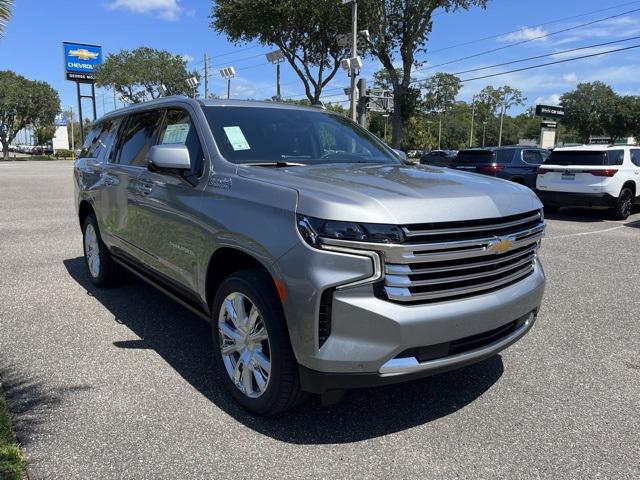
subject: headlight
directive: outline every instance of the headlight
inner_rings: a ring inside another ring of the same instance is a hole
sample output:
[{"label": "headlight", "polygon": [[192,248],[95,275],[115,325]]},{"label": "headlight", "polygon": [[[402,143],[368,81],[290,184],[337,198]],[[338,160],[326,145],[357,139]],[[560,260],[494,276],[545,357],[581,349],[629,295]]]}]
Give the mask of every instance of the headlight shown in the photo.
[{"label": "headlight", "polygon": [[308,244],[316,248],[320,246],[321,238],[326,238],[358,242],[379,243],[402,243],[404,240],[404,233],[400,227],[394,225],[363,223],[325,220],[297,214],[297,224],[301,235]]}]

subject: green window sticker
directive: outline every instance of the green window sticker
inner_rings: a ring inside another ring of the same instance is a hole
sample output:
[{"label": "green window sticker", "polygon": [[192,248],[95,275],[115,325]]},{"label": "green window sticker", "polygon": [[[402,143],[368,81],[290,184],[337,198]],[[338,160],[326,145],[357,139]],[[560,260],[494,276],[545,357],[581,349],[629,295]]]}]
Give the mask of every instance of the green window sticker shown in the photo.
[{"label": "green window sticker", "polygon": [[249,150],[251,148],[246,139],[240,127],[238,126],[231,126],[229,127],[224,127],[225,133],[234,151]]},{"label": "green window sticker", "polygon": [[168,125],[165,130],[162,140],[161,144],[185,144],[190,130],[190,123],[177,123],[179,124]]}]

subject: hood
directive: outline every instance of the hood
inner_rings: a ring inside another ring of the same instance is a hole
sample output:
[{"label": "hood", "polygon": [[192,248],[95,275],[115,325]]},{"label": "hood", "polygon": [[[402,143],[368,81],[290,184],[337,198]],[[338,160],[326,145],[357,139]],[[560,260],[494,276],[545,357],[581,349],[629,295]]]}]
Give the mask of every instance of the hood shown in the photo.
[{"label": "hood", "polygon": [[368,164],[323,164],[314,166],[280,168],[262,167],[238,167],[238,175],[296,189],[299,194],[298,212],[307,215],[327,219],[375,223],[404,224],[467,220],[505,216],[542,208],[541,204],[533,192],[527,188],[507,181],[477,174],[436,167]]}]

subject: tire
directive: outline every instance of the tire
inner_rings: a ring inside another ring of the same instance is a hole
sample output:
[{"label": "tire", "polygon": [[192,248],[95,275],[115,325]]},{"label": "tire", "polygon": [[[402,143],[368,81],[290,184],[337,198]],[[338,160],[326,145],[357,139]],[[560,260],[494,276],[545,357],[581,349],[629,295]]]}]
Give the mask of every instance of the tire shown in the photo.
[{"label": "tire", "polygon": [[[212,331],[215,361],[226,388],[237,402],[248,411],[267,416],[279,414],[292,408],[307,398],[307,394],[301,391],[297,364],[292,349],[282,307],[270,277],[258,268],[234,272],[224,280],[217,291],[212,308]],[[234,320],[234,313],[243,318],[242,322]]]},{"label": "tire", "polygon": [[560,207],[556,205],[549,205],[545,204],[543,205],[544,209],[544,212],[547,213],[554,213],[558,212]]},{"label": "tire", "polygon": [[621,191],[620,195],[619,195],[616,207],[612,210],[611,215],[613,219],[618,220],[626,220],[631,214],[633,209],[634,201],[634,197],[633,192],[630,188],[624,187]]},{"label": "tire", "polygon": [[120,268],[112,259],[108,250],[101,238],[96,218],[94,214],[89,214],[86,218],[83,225],[83,246],[85,262],[92,282],[99,287],[115,285],[120,279]]}]

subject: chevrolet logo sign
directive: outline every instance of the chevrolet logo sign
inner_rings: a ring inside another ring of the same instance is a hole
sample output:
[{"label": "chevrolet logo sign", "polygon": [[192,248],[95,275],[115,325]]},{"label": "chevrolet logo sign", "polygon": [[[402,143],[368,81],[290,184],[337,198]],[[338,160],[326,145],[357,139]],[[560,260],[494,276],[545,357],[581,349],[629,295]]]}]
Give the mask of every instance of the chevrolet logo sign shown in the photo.
[{"label": "chevrolet logo sign", "polygon": [[488,250],[496,254],[501,254],[506,252],[512,249],[515,244],[515,240],[510,238],[497,238],[496,240],[491,242],[488,246]]},{"label": "chevrolet logo sign", "polygon": [[69,50],[68,55],[72,57],[76,57],[81,60],[92,60],[97,58],[99,54],[98,52],[91,52],[85,49],[78,49],[74,50]]}]

